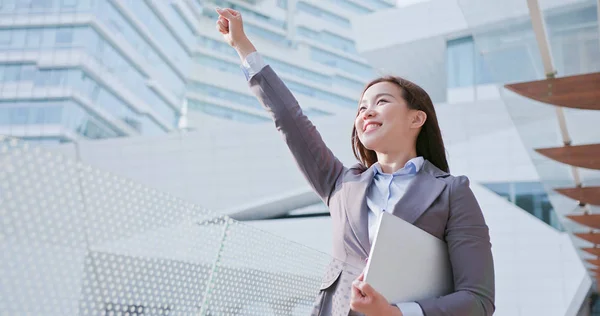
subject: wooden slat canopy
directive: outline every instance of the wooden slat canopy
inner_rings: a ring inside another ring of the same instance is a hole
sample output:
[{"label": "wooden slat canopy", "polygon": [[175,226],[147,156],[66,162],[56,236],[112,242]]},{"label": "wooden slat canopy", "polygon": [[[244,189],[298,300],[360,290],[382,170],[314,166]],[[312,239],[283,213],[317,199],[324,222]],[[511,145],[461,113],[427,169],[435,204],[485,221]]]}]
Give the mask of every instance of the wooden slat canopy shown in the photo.
[{"label": "wooden slat canopy", "polygon": [[587,74],[541,80],[537,81],[525,82],[505,85],[506,88],[525,97],[542,102],[554,105],[579,109],[596,110],[600,110],[600,72]]},{"label": "wooden slat canopy", "polygon": [[575,233],[575,236],[592,243],[595,244],[600,244],[600,233]]},{"label": "wooden slat canopy", "polygon": [[600,186],[593,186],[591,187],[564,188],[555,189],[557,192],[570,198],[586,204],[596,205],[600,206]]},{"label": "wooden slat canopy", "polygon": [[586,259],[587,262],[597,267],[600,266],[600,259]]},{"label": "wooden slat canopy", "polygon": [[549,158],[572,166],[600,170],[600,144],[587,144],[589,145],[567,146],[551,148],[536,149],[537,152]]},{"label": "wooden slat canopy", "polygon": [[600,214],[584,214],[580,215],[567,215],[566,217],[578,223],[592,228],[599,229],[600,229]]},{"label": "wooden slat canopy", "polygon": [[592,255],[600,257],[600,248],[599,248],[586,247],[581,249],[588,253]]}]

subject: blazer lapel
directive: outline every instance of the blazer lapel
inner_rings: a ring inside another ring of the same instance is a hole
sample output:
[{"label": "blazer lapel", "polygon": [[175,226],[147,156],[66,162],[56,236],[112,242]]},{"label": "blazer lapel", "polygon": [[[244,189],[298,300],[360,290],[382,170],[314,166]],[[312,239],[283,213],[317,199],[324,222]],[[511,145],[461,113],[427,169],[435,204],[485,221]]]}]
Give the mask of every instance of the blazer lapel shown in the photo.
[{"label": "blazer lapel", "polygon": [[347,210],[348,210],[347,214],[350,226],[365,256],[368,256],[371,246],[369,239],[368,228],[368,208],[366,202],[366,196],[369,185],[372,181],[374,173],[372,167],[359,174],[353,176],[347,183],[347,195],[346,202],[348,205]]},{"label": "blazer lapel", "polygon": [[425,161],[421,169],[417,174],[403,196],[395,206],[392,213],[412,224],[422,215],[442,192],[446,185],[444,181],[436,178],[436,175],[445,175],[446,173],[436,168],[427,161]]}]

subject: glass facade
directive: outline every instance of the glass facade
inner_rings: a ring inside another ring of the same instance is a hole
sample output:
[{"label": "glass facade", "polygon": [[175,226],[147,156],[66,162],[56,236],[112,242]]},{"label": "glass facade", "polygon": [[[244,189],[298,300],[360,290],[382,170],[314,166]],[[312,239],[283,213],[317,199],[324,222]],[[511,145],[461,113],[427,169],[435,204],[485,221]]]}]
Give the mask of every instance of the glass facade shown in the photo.
[{"label": "glass facade", "polygon": [[[330,30],[320,30],[295,23],[289,25],[279,16],[271,16],[251,6],[225,0],[203,1],[196,0],[192,3],[197,7],[202,19],[209,19],[213,24],[218,15],[214,11],[214,6],[234,8],[242,13],[244,17],[249,17],[244,26],[247,33],[275,45],[283,46],[282,51],[296,51],[299,47],[297,41],[301,40],[309,48],[298,54],[298,59],[274,58],[263,53],[264,61],[279,73],[286,75],[285,82],[293,92],[321,100],[332,105],[332,112],[310,109],[304,111],[310,116],[332,115],[335,107],[355,108],[358,104],[353,95],[341,91],[360,91],[368,80],[375,76],[372,67],[365,62],[361,62],[354,41]],[[212,53],[199,52],[194,54],[194,61],[205,67],[214,69],[237,76],[242,75],[237,54],[229,45],[213,37],[200,34],[198,38],[198,46]],[[351,1],[327,0],[340,8],[339,12],[333,12],[320,8],[315,1],[297,1],[294,12],[301,12],[323,21],[325,26],[331,23],[344,28],[350,27],[350,21],[342,13],[366,13],[371,10]],[[204,84],[190,83],[189,90],[217,98],[245,107],[259,107],[258,103],[249,99],[255,97],[250,94],[231,92],[225,87],[215,87],[207,88]],[[305,59],[325,66],[323,72],[310,69],[302,64]],[[277,0],[275,3],[279,9],[290,10],[288,0]],[[282,31],[278,32],[264,26],[264,22]],[[304,79],[319,87],[302,83]],[[346,57],[349,55],[355,55],[357,59]],[[288,27],[294,27],[293,32],[289,32]],[[317,45],[327,46],[318,49]],[[357,76],[365,80],[356,80]],[[230,116],[237,120],[237,115]],[[303,19],[300,15],[295,19]],[[225,56],[233,58],[220,58]]]},{"label": "glass facade", "polygon": [[[516,78],[525,81],[536,80],[544,77],[543,69],[538,49],[531,26],[531,22],[527,19],[522,18],[511,21],[506,26],[476,33],[476,40],[471,36],[448,40],[447,45],[447,84],[449,88],[465,87],[490,83],[512,82]],[[598,45],[597,14],[593,1],[579,1],[577,5],[568,6],[567,8],[559,7],[547,10],[544,16],[554,65],[558,75],[565,76],[587,72],[594,69],[600,69],[600,45]],[[517,42],[518,37],[525,39]]]},{"label": "glass facade", "polygon": [[[80,0],[53,0],[19,1],[1,1],[0,16],[21,17],[18,24],[0,26],[0,53],[11,53],[12,59],[0,61],[1,103],[2,111],[11,113],[10,119],[2,119],[2,125],[19,124],[24,116],[32,131],[38,125],[59,123],[84,138],[99,138],[143,134],[162,134],[176,127],[186,87],[185,71],[190,68],[190,50],[183,42],[194,43],[196,37],[190,28],[180,21],[179,14],[172,5],[163,2],[154,7],[144,1]],[[59,93],[55,96],[63,99],[59,114],[55,101],[38,96]],[[93,22],[80,22],[79,14],[92,14]],[[60,139],[60,135],[41,135],[35,137]],[[55,113],[44,119],[38,119],[41,113]],[[88,126],[98,132],[88,132],[81,126]],[[43,15],[48,22],[38,20]],[[48,101],[47,109],[42,105]]]},{"label": "glass facade", "polygon": [[486,187],[524,210],[557,230],[563,230],[562,226],[553,208],[549,198],[542,183],[538,182],[508,182],[506,183],[481,183]]}]

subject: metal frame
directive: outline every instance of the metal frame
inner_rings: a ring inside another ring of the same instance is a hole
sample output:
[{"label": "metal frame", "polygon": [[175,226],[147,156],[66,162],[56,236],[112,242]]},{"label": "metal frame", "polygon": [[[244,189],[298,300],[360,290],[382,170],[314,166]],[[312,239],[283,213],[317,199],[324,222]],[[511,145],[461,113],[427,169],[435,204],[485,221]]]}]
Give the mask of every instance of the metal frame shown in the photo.
[{"label": "metal frame", "polygon": [[[533,29],[541,56],[545,74],[547,79],[555,78],[557,72],[554,65],[547,33],[545,22],[542,13],[540,9],[538,0],[527,0],[528,7]],[[571,146],[572,140],[569,134],[563,107],[557,106],[555,108],[563,143],[566,146]],[[580,174],[577,167],[571,167],[571,172],[576,186],[581,187],[582,186]],[[589,208],[584,207],[586,213],[589,212]]]}]

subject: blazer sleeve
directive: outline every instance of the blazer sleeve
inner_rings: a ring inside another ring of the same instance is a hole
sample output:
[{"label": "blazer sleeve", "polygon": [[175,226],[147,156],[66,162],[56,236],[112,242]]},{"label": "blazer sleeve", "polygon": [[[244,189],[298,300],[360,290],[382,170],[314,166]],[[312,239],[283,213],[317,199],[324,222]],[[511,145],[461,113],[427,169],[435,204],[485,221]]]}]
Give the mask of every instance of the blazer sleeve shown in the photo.
[{"label": "blazer sleeve", "polygon": [[441,297],[423,300],[418,302],[421,306],[426,316],[451,315],[462,315],[484,316],[492,315],[495,309],[494,301],[495,297],[495,280],[493,260],[489,235],[489,230],[486,224],[481,210],[469,186],[469,179],[463,176],[455,178],[450,187],[450,212],[445,235],[453,272],[455,292]]},{"label": "blazer sleeve", "polygon": [[301,171],[319,196],[327,205],[336,185],[337,180],[343,171],[343,165],[325,144],[312,122],[304,115],[296,99],[271,67],[267,65],[249,80],[249,86],[258,99],[273,118],[276,127],[284,139]]}]

